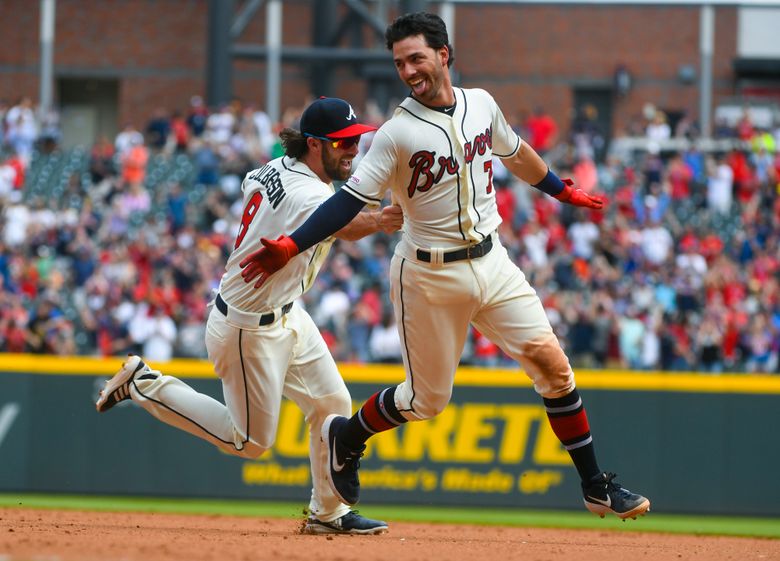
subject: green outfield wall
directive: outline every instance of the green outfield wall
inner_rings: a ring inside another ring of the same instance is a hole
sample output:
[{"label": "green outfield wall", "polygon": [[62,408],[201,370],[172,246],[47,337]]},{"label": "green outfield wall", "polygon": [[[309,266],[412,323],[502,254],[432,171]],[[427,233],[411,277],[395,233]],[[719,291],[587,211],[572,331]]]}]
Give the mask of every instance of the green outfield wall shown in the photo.
[{"label": "green outfield wall", "polygon": [[[0,355],[0,492],[30,492],[272,499],[308,501],[310,486],[307,431],[302,414],[292,402],[283,404],[276,445],[259,460],[250,461],[226,455],[207,443],[158,422],[132,402],[124,402],[105,414],[97,414],[93,405],[103,381],[119,367],[121,360]],[[578,386],[584,399],[602,469],[619,473],[619,482],[652,498],[653,511],[780,516],[780,437],[780,377],[751,375],[719,375],[578,371]],[[577,473],[549,427],[541,402],[521,371],[462,368],[458,373],[451,405],[435,419],[406,425],[371,440],[361,468],[362,502],[508,506],[523,508],[581,509]],[[340,365],[356,406],[378,389],[400,382],[404,376],[401,366],[353,365]],[[151,366],[186,379],[195,389],[221,399],[221,387],[208,362],[180,360]]]}]

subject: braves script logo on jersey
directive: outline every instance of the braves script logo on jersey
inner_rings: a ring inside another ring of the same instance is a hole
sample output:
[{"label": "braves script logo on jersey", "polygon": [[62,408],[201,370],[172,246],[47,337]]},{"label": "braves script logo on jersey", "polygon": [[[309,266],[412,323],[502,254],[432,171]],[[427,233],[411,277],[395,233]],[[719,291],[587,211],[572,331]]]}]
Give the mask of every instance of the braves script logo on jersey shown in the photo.
[{"label": "braves script logo on jersey", "polygon": [[[409,198],[413,197],[415,191],[426,192],[434,185],[439,183],[445,172],[451,175],[457,174],[460,167],[459,162],[451,156],[440,156],[436,159],[436,153],[425,150],[414,152],[409,161],[409,166],[413,171],[407,190]],[[466,164],[470,164],[476,155],[484,156],[488,149],[492,149],[492,127],[488,127],[484,133],[479,134],[471,141],[466,142],[464,146],[464,159]],[[432,169],[437,161],[440,169],[434,174]]]}]

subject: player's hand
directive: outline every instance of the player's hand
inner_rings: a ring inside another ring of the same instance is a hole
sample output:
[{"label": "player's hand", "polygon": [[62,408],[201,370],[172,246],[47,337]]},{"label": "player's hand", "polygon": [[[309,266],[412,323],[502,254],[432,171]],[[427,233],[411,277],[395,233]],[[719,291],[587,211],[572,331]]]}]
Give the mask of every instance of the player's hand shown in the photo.
[{"label": "player's hand", "polygon": [[585,207],[599,210],[603,208],[605,201],[601,198],[593,196],[578,188],[573,188],[573,180],[566,178],[561,180],[564,184],[564,188],[555,198],[562,202],[581,207]]},{"label": "player's hand", "polygon": [[261,238],[262,248],[248,256],[240,262],[241,272],[244,282],[248,283],[257,278],[254,288],[258,288],[266,281],[269,276],[283,267],[294,257],[299,253],[298,247],[290,237],[282,235],[276,240]]},{"label": "player's hand", "polygon": [[404,220],[402,208],[397,205],[391,205],[382,208],[378,219],[379,225],[379,229],[386,234],[390,234],[400,229],[403,225]]}]

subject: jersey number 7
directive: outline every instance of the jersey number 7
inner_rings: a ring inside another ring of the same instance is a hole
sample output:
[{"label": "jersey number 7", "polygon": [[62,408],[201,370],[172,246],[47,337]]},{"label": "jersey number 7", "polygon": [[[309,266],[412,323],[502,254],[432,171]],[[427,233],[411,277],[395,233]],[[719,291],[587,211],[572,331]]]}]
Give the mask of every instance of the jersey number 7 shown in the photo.
[{"label": "jersey number 7", "polygon": [[234,250],[238,248],[242,242],[252,221],[255,217],[263,198],[262,194],[259,192],[255,192],[246,204],[234,246]]}]

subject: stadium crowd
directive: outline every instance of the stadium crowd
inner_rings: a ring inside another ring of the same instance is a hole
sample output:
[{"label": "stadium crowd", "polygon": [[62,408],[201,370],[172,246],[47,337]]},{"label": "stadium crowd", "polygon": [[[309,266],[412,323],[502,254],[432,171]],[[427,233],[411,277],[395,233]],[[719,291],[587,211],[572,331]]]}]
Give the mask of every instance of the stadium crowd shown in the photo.
[{"label": "stadium crowd", "polygon": [[[498,160],[494,164],[501,238],[542,299],[553,326],[575,367],[624,367],[638,370],[777,371],[780,348],[780,184],[780,129],[760,129],[751,124],[749,111],[735,127],[718,127],[718,136],[734,140],[729,150],[701,152],[692,141],[682,150],[663,150],[665,139],[697,140],[696,123],[684,117],[672,128],[661,111],[649,106],[632,126],[631,134],[648,140],[641,150],[611,150],[589,107],[565,130],[540,108],[523,118],[517,132],[543,154],[560,176],[570,176],[585,191],[603,194],[610,201],[605,213],[565,206],[509,176]],[[40,118],[30,98],[0,105],[0,351],[114,356],[138,351],[150,361],[206,356],[203,338],[207,308],[234,240],[242,208],[240,186],[244,173],[283,153],[276,134],[282,126],[296,126],[302,108],[288,108],[277,125],[261,109],[237,102],[211,109],[196,95],[183,112],[156,111],[141,128],[128,123],[114,139],[101,138],[91,147],[62,150],[56,112]],[[314,288],[300,300],[316,320],[337,361],[401,362],[401,346],[388,296],[388,267],[396,237],[378,235],[356,242],[338,241]],[[513,363],[492,343],[473,330],[463,356],[464,364],[510,367]],[[370,103],[362,118],[380,125],[386,116]],[[361,142],[361,155],[372,141],[367,134]]]}]

